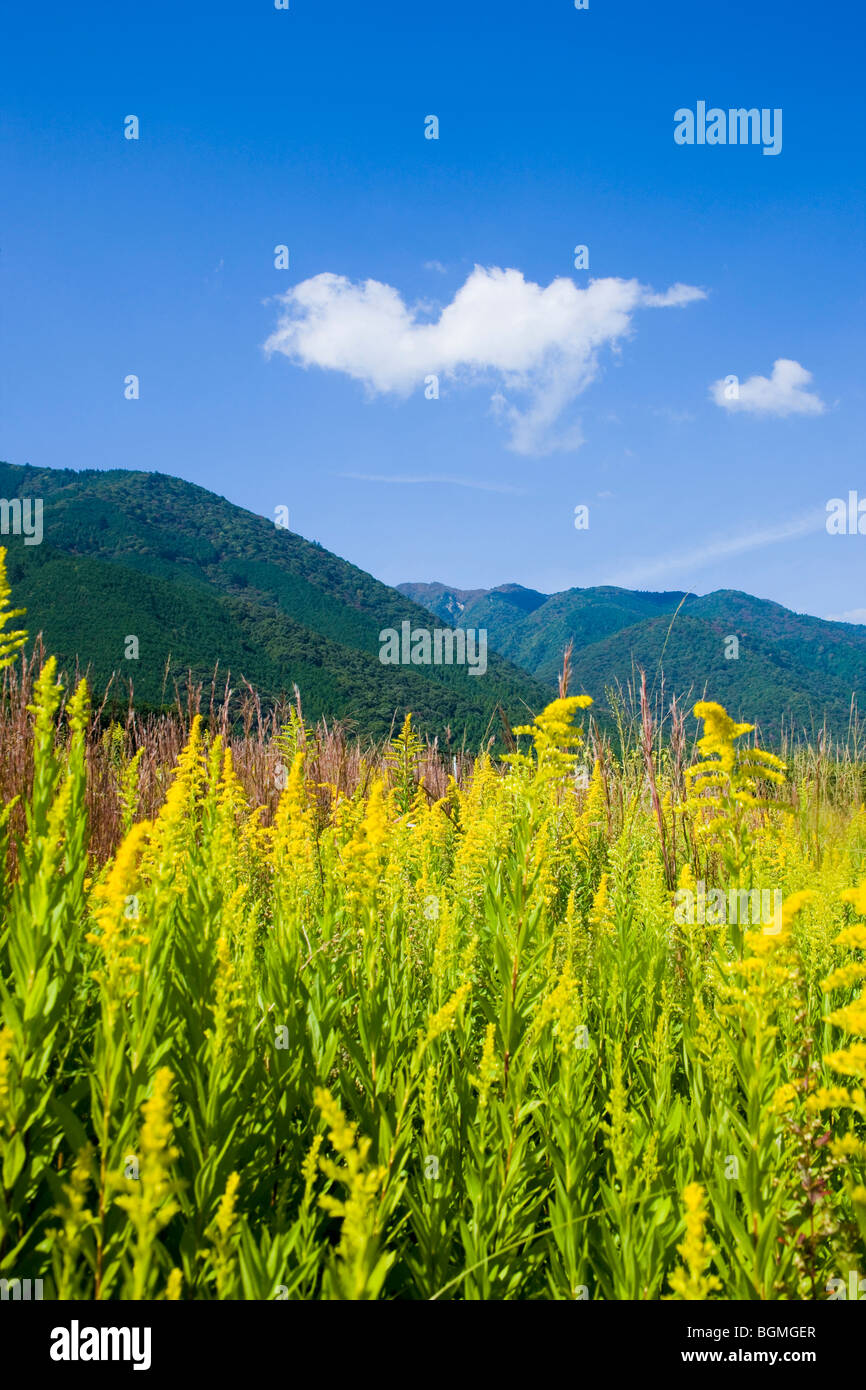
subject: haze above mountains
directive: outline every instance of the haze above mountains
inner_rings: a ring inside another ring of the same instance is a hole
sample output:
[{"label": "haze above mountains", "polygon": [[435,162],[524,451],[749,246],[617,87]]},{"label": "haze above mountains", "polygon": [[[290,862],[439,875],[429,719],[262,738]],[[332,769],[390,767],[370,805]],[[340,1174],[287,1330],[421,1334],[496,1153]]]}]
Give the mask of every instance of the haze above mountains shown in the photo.
[{"label": "haze above mountains", "polygon": [[[866,628],[791,613],[777,604],[725,589],[702,597],[598,587],[547,595],[515,584],[467,591],[436,583],[408,583],[391,588],[336,555],[195,485],[168,475],[121,470],[56,470],[0,464],[0,497],[44,499],[44,541],[26,546],[23,536],[3,535],[15,606],[27,606],[25,624],[68,671],[88,669],[93,687],[124,700],[131,678],[138,706],[158,707],[174,699],[174,680],[183,683],[188,673],[209,686],[216,665],[218,693],[230,671],[235,690],[248,680],[268,704],[300,688],[306,717],[346,718],[359,733],[381,738],[411,708],[420,726],[444,745],[474,747],[501,728],[500,706],[510,723],[523,722],[553,696],[565,646],[573,640],[571,693],[589,692],[603,713],[606,689],[632,681],[642,665],[653,688],[690,702],[705,695],[726,705],[732,714],[758,724],[769,742],[785,724],[812,736],[825,718],[835,736],[846,736],[853,692],[861,704],[866,694]],[[380,663],[380,632],[406,622],[429,629],[433,614],[437,625],[487,629],[488,672],[474,678],[460,666],[390,666]],[[138,660],[125,657],[130,635],[138,637]],[[726,659],[732,636],[739,642],[737,659]]]}]

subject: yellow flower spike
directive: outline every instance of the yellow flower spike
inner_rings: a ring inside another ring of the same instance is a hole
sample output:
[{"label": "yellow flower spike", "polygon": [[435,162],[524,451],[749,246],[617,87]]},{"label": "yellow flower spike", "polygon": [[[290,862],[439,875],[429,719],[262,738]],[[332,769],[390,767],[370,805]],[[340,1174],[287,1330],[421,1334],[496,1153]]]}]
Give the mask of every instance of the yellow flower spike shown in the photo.
[{"label": "yellow flower spike", "polygon": [[604,776],[600,760],[596,759],[580,813],[575,818],[573,838],[577,852],[585,861],[589,859],[591,851],[593,833],[605,830],[607,826],[607,808]]},{"label": "yellow flower spike", "polygon": [[704,734],[698,741],[698,747],[707,758],[716,755],[720,757],[725,768],[732,764],[736,755],[733,748],[734,741],[743,735],[753,731],[754,726],[747,723],[737,723],[731,719],[721,705],[713,702],[701,701],[694,704],[693,715],[704,722]]},{"label": "yellow flower spike", "polygon": [[697,885],[691,865],[688,861],[684,861],[679,873],[677,885],[679,889],[694,892]]},{"label": "yellow flower spike", "polygon": [[866,878],[857,887],[846,890],[841,894],[841,900],[852,904],[858,915],[866,916]]},{"label": "yellow flower spike", "polygon": [[342,852],[346,868],[346,901],[359,908],[374,910],[382,866],[385,860],[391,824],[389,800],[382,779],[377,779],[372,786],[366,805],[363,818],[356,832]]},{"label": "yellow flower spike", "polygon": [[317,1134],[314,1138],[312,1144],[301,1164],[301,1173],[304,1180],[304,1188],[303,1207],[307,1208],[310,1202],[313,1188],[318,1170],[319,1154],[323,1139],[323,1135]]},{"label": "yellow flower spike", "polygon": [[52,1210],[52,1215],[59,1217],[62,1225],[46,1231],[47,1237],[61,1258],[61,1266],[57,1282],[57,1297],[64,1300],[72,1295],[83,1238],[95,1220],[87,1204],[88,1189],[96,1179],[95,1149],[87,1143],[78,1152],[67,1181],[62,1184],[65,1201],[59,1202]]},{"label": "yellow flower spike", "polygon": [[783,1114],[790,1109],[793,1102],[796,1098],[798,1093],[797,1087],[790,1083],[786,1083],[776,1090],[771,1105],[772,1111],[777,1114]]},{"label": "yellow flower spike", "polygon": [[615,921],[609,893],[609,876],[607,872],[602,872],[598,887],[593,897],[592,907],[589,914],[589,923],[594,930],[611,934],[615,928]]},{"label": "yellow flower spike", "polygon": [[436,1038],[453,1027],[459,1010],[471,988],[470,983],[464,983],[459,987],[451,998],[429,1020],[426,1031],[422,1036],[421,1048],[422,1052]]},{"label": "yellow flower spike", "polygon": [[697,741],[704,760],[684,771],[687,790],[686,807],[694,821],[696,834],[720,852],[730,880],[735,884],[743,883],[755,854],[759,833],[754,813],[793,812],[793,807],[782,800],[771,800],[761,792],[761,783],[784,785],[787,779],[785,765],[776,756],[754,748],[737,749],[735,741],[755,727],[732,720],[722,706],[711,702],[701,701],[694,706],[694,715],[704,721],[704,735]]},{"label": "yellow flower spike", "polygon": [[543,1000],[534,1023],[534,1031],[539,1035],[549,1023],[553,1024],[558,1052],[561,1057],[569,1058],[573,1056],[581,1009],[577,983],[573,976],[570,963],[566,962],[556,986]]},{"label": "yellow flower spike", "polygon": [[[325,1193],[319,1197],[319,1207],[342,1220],[340,1240],[336,1249],[341,1286],[346,1297],[359,1300],[367,1294],[369,1282],[381,1265],[376,1263],[377,1245],[377,1199],[388,1169],[367,1163],[371,1142],[368,1138],[357,1139],[357,1125],[347,1121],[340,1106],[327,1089],[318,1087],[314,1091],[314,1100],[329,1128],[328,1138],[342,1162],[319,1157],[319,1168],[326,1177],[344,1187],[346,1195],[342,1200]],[[393,1257],[387,1257],[386,1265]]]},{"label": "yellow flower spike", "polygon": [[196,824],[195,811],[205,784],[206,770],[203,757],[202,716],[196,713],[192,721],[187,742],[178,757],[173,777],[164,802],[154,822],[152,851],[148,858],[154,866],[170,868],[175,875],[177,888],[181,891],[186,884],[182,847]]},{"label": "yellow flower spike", "polygon": [[217,1230],[223,1238],[227,1237],[233,1229],[236,1219],[235,1209],[240,1178],[238,1172],[233,1172],[228,1177],[224,1193],[220,1200],[215,1222]]},{"label": "yellow flower spike", "polygon": [[532,786],[536,794],[547,781],[559,779],[571,772],[577,757],[577,752],[583,745],[583,732],[572,723],[575,712],[588,708],[592,703],[592,697],[582,695],[557,699],[549,704],[535,719],[532,725],[518,726],[512,731],[517,735],[530,735],[533,741],[535,760],[520,752],[505,755],[504,760],[518,770],[534,774]]},{"label": "yellow flower spike", "polygon": [[866,950],[866,924],[857,923],[843,929],[834,939],[833,944],[839,946],[846,946],[856,949]]},{"label": "yellow flower spike", "polygon": [[861,1035],[866,1034],[866,997],[860,995],[846,1006],[835,1011],[827,1016],[827,1021],[851,1033]]},{"label": "yellow flower spike", "polygon": [[22,628],[6,632],[4,630],[9,622],[25,614],[25,609],[10,609],[9,604],[11,589],[7,579],[6,562],[7,550],[0,546],[0,669],[10,666],[28,639],[28,632]]},{"label": "yellow flower spike", "polygon": [[866,977],[866,962],[849,962],[844,965],[836,968],[828,977],[821,982],[822,991],[829,992],[839,988],[847,988]]},{"label": "yellow flower spike", "polygon": [[233,963],[230,945],[225,936],[219,936],[216,945],[217,966],[213,994],[213,1028],[206,1030],[206,1035],[211,1039],[213,1054],[216,1059],[228,1060],[239,1041],[237,1030],[238,1015],[243,1008],[243,1001],[241,997],[241,984]]},{"label": "yellow flower spike", "polygon": [[[838,1108],[847,1110],[851,1116],[866,1118],[866,1096],[863,1084],[866,1078],[866,995],[862,992],[827,1016],[826,1021],[851,1035],[847,1045],[824,1056],[825,1066],[854,1083],[846,1087],[834,1086],[821,1088],[814,1098],[812,1109]],[[837,988],[847,988],[864,977],[866,962],[848,961],[836,968],[822,984],[827,993]],[[846,1163],[861,1162],[866,1156],[866,1146],[857,1135],[850,1133],[831,1143],[830,1148],[834,1157]],[[866,948],[866,937],[861,923],[841,930],[833,944],[859,950]],[[859,913],[864,910],[864,886],[862,882],[858,888],[846,890],[841,896],[843,901],[851,902]]]},{"label": "yellow flower spike", "polygon": [[102,967],[93,974],[103,988],[111,1014],[133,994],[135,985],[131,977],[139,973],[141,968],[139,947],[147,944],[148,937],[141,932],[134,902],[136,895],[130,891],[137,885],[137,862],[152,828],[149,822],[139,822],[130,829],[120,846],[106,878],[91,890],[90,901],[96,930],[86,933],[86,941],[99,947],[102,955]]},{"label": "yellow flower spike", "polygon": [[90,695],[86,679],[82,678],[79,682],[67,705],[66,713],[73,741],[80,740],[86,731],[90,713]]},{"label": "yellow flower spike", "polygon": [[817,895],[814,890],[806,889],[795,893],[785,898],[782,903],[782,919],[781,928],[782,934],[788,931],[795,918],[809,902],[814,901]]},{"label": "yellow flower spike", "polygon": [[6,1126],[7,1122],[11,1124],[12,1108],[12,1086],[13,1082],[12,1057],[15,1039],[13,1032],[5,1025],[0,1025],[0,1133]]},{"label": "yellow flower spike", "polygon": [[495,1053],[495,1046],[496,1026],[494,1022],[487,1025],[478,1076],[471,1078],[472,1085],[478,1090],[478,1101],[479,1109],[485,1109],[488,1103],[490,1089],[498,1078],[500,1071],[500,1065]]},{"label": "yellow flower spike", "polygon": [[357,1125],[347,1121],[341,1107],[326,1088],[316,1088],[314,1092],[314,1102],[321,1111],[326,1123],[330,1126],[329,1141],[339,1154],[344,1155],[354,1148],[357,1129]]},{"label": "yellow flower spike", "polygon": [[866,1043],[855,1043],[845,1049],[825,1055],[824,1061],[831,1069],[845,1075],[856,1077],[866,1076]]},{"label": "yellow flower spike", "polygon": [[827,1109],[833,1109],[845,1107],[851,1103],[852,1095],[848,1088],[837,1086],[819,1088],[807,1098],[806,1107],[809,1111],[815,1112]]},{"label": "yellow flower spike", "polygon": [[708,1216],[705,1204],[705,1191],[699,1183],[692,1182],[683,1189],[686,1231],[685,1240],[676,1248],[684,1260],[684,1266],[674,1271],[668,1280],[675,1296],[688,1301],[702,1301],[707,1299],[711,1293],[721,1290],[721,1283],[716,1276],[708,1274],[714,1255],[714,1248],[705,1235]]},{"label": "yellow flower spike", "polygon": [[829,1146],[831,1154],[842,1162],[861,1161],[866,1157],[866,1145],[860,1137],[851,1130],[839,1139],[831,1141]]},{"label": "yellow flower spike", "polygon": [[217,1298],[222,1299],[230,1297],[235,1282],[237,1218],[236,1207],[237,1193],[240,1180],[238,1172],[232,1172],[229,1176],[215,1216],[207,1232],[212,1247],[210,1258],[215,1273]]},{"label": "yellow flower spike", "polygon": [[152,1094],[142,1107],[143,1121],[140,1134],[138,1179],[127,1183],[121,1176],[114,1180],[116,1186],[126,1186],[130,1191],[116,1198],[116,1204],[126,1211],[136,1234],[136,1243],[133,1267],[132,1298],[137,1300],[145,1297],[151,1262],[151,1250],[160,1230],[166,1226],[180,1208],[174,1197],[177,1185],[172,1179],[171,1170],[180,1153],[172,1144],[173,1075],[168,1067],[158,1069],[154,1080]]},{"label": "yellow flower spike", "polygon": [[247,810],[247,801],[241,784],[235,772],[231,748],[226,748],[220,760],[220,740],[216,739],[212,752],[212,760],[221,764],[216,786],[217,794],[216,844],[218,849],[218,864],[233,863],[236,855],[238,839],[237,832],[240,815]]},{"label": "yellow flower spike", "polygon": [[294,756],[285,788],[281,795],[274,822],[274,850],[278,858],[280,875],[289,874],[295,879],[301,879],[305,870],[312,865],[315,835],[313,817],[309,802],[304,772],[306,753],[300,749]]},{"label": "yellow flower spike", "polygon": [[455,909],[452,904],[445,902],[440,904],[437,899],[436,905],[438,910],[439,926],[432,964],[432,976],[437,983],[442,981],[451,962],[457,938]]}]

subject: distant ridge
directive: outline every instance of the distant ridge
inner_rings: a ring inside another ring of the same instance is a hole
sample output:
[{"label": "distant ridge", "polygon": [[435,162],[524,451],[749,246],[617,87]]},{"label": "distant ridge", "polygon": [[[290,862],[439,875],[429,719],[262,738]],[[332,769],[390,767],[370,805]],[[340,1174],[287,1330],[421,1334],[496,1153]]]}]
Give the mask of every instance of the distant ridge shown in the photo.
[{"label": "distant ridge", "polygon": [[[598,586],[548,595],[510,582],[492,589],[459,589],[440,582],[389,587],[342,558],[191,483],[164,474],[114,470],[58,470],[0,464],[0,497],[43,499],[44,540],[28,546],[23,536],[3,535],[15,602],[28,608],[25,624],[68,669],[88,669],[95,688],[125,700],[130,678],[138,705],[157,708],[174,700],[174,680],[210,682],[217,662],[219,683],[230,672],[235,690],[247,679],[267,703],[301,691],[306,716],[344,719],[365,736],[381,737],[411,708],[423,730],[449,746],[474,746],[501,729],[501,706],[510,723],[523,722],[551,697],[566,645],[573,640],[571,691],[590,693],[603,714],[606,687],[626,684],[642,666],[653,689],[691,702],[705,695],[726,705],[732,715],[759,725],[765,739],[776,739],[784,727],[812,737],[824,722],[837,739],[847,736],[852,708],[866,705],[866,627],[813,618],[738,591],[725,589],[700,597]],[[457,626],[488,631],[488,671],[478,678],[459,666],[384,666],[379,660],[380,632],[406,620],[414,626]],[[126,638],[138,638],[139,659],[126,659]],[[729,658],[733,638],[739,654]]]},{"label": "distant ridge", "polygon": [[777,738],[784,727],[812,737],[825,721],[836,738],[847,737],[853,696],[859,709],[866,709],[866,627],[796,614],[778,604],[734,590],[720,590],[698,598],[679,591],[655,593],[602,586],[545,595],[512,583],[488,590],[455,590],[443,585],[403,583],[398,590],[436,613],[446,613],[454,597],[464,595],[461,622],[487,628],[491,647],[554,687],[566,643],[574,641],[571,690],[590,693],[600,703],[606,686],[627,683],[642,666],[657,690],[663,678],[665,693],[692,701],[706,696],[725,705],[734,717],[759,725],[766,738]]},{"label": "distant ridge", "polygon": [[[184,681],[188,672],[209,686],[217,661],[221,683],[230,671],[235,689],[247,679],[266,702],[292,695],[293,684],[300,686],[305,716],[347,719],[357,732],[380,738],[411,709],[419,726],[443,745],[476,747],[490,733],[501,734],[500,704],[513,723],[540,708],[549,696],[544,684],[493,654],[484,677],[470,677],[465,666],[387,666],[379,662],[379,631],[408,620],[415,626],[431,626],[428,611],[338,556],[198,486],[164,474],[114,470],[58,470],[0,464],[0,497],[44,499],[44,538],[41,544],[26,545],[24,536],[3,535],[14,601],[28,609],[25,624],[33,637],[42,631],[46,647],[68,669],[87,668],[98,692],[114,681],[113,694],[124,700],[131,678],[137,704],[156,707],[174,700],[173,680]],[[128,636],[138,638],[138,659],[126,658]]]}]

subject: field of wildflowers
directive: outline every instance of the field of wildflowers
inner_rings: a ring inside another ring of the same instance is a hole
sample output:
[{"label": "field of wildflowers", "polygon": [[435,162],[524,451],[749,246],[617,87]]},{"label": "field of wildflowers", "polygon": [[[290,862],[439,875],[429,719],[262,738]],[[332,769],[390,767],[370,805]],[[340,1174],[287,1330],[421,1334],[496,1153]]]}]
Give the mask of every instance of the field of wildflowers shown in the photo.
[{"label": "field of wildflowers", "polygon": [[[0,927],[0,1276],[44,1280],[45,1297],[81,1299],[826,1299],[829,1280],[866,1268],[866,1002],[866,814],[860,769],[802,754],[787,768],[712,702],[695,706],[696,758],[644,719],[636,740],[614,750],[590,728],[589,698],[565,693],[515,734],[515,749],[499,761],[486,754],[433,780],[409,717],[378,760],[359,755],[352,787],[324,778],[312,734],[294,711],[268,755],[286,771],[273,811],[244,790],[230,742],[196,714],[149,817],[142,818],[142,749],[112,758],[119,844],[93,853],[92,742],[99,744],[84,683],[63,695],[51,659],[36,677],[27,721],[26,790],[0,816],[4,873]],[[730,889],[782,892],[781,925],[676,921],[675,893],[700,883]],[[0,660],[11,665],[24,641],[1,582]]]}]

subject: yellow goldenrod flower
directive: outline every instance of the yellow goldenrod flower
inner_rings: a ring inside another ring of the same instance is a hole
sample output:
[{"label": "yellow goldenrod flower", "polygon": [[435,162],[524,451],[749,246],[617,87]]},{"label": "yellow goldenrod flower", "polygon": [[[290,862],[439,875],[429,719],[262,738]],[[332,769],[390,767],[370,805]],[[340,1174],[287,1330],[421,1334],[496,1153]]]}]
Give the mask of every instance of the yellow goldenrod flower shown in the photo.
[{"label": "yellow goldenrod flower", "polygon": [[238,1172],[233,1172],[228,1177],[225,1190],[220,1202],[215,1220],[216,1228],[220,1235],[225,1238],[229,1235],[236,1221],[235,1209],[238,1189],[240,1178]]},{"label": "yellow goldenrod flower", "polygon": [[573,724],[573,717],[577,711],[587,708],[592,704],[592,698],[586,695],[558,698],[546,706],[530,725],[516,727],[513,731],[516,735],[529,735],[533,741],[535,761],[520,752],[507,755],[505,760],[517,768],[535,772],[535,786],[540,787],[546,780],[563,776],[571,771],[576,760],[577,752],[583,745],[583,732]]},{"label": "yellow goldenrod flower", "polygon": [[857,887],[850,889],[844,891],[841,896],[843,901],[850,902],[858,914],[862,916],[866,916],[866,878]]},{"label": "yellow goldenrod flower", "polygon": [[319,1153],[323,1139],[323,1135],[317,1134],[314,1138],[301,1166],[301,1171],[304,1182],[304,1191],[303,1204],[305,1208],[309,1205],[318,1168]]},{"label": "yellow goldenrod flower", "polygon": [[171,1170],[180,1153],[172,1144],[172,1073],[168,1067],[158,1069],[154,1079],[152,1095],[142,1106],[143,1121],[139,1147],[139,1175],[137,1180],[116,1179],[116,1184],[127,1188],[127,1194],[116,1198],[117,1205],[125,1210],[136,1234],[136,1246],[133,1270],[134,1298],[143,1298],[149,1281],[152,1248],[159,1232],[172,1218],[179,1208],[174,1196],[177,1184],[172,1179]]},{"label": "yellow goldenrod flower", "polygon": [[495,1043],[496,1027],[495,1023],[489,1023],[485,1033],[485,1039],[480,1062],[478,1076],[472,1078],[472,1083],[478,1090],[478,1103],[480,1109],[484,1109],[488,1103],[490,1089],[499,1077],[500,1071],[500,1065],[495,1054]]},{"label": "yellow goldenrod flower", "polygon": [[7,579],[6,562],[6,549],[0,546],[0,669],[11,665],[20,650],[27,642],[28,634],[25,629],[15,629],[8,632],[4,631],[8,623],[14,619],[24,615],[26,609],[10,609],[9,604],[11,589]]},{"label": "yellow goldenrod flower", "polygon": [[367,802],[363,819],[356,834],[344,849],[343,855],[346,866],[346,896],[348,902],[373,911],[375,904],[381,871],[385,856],[390,827],[387,798],[383,781],[379,779],[373,784]]},{"label": "yellow goldenrod flower", "polygon": [[806,889],[795,893],[785,898],[782,903],[782,918],[781,925],[783,934],[788,931],[793,921],[809,902],[813,901],[816,895],[812,889]]},{"label": "yellow goldenrod flower", "polygon": [[104,881],[97,883],[90,893],[95,930],[87,933],[86,940],[99,947],[102,957],[102,966],[93,976],[102,986],[110,1016],[134,993],[135,979],[142,969],[140,948],[148,943],[149,937],[141,931],[140,916],[138,909],[139,897],[131,891],[137,882],[137,863],[151,828],[148,822],[140,822],[130,829],[123,841]]},{"label": "yellow goldenrod flower", "polygon": [[422,1052],[436,1038],[453,1027],[459,1010],[471,988],[470,983],[465,983],[458,987],[454,994],[430,1019],[427,1026],[426,1033],[422,1033]]},{"label": "yellow goldenrod flower", "polygon": [[609,876],[607,872],[603,872],[597,889],[594,893],[592,907],[589,914],[589,922],[594,931],[600,932],[611,933],[615,930],[615,918],[609,892]]},{"label": "yellow goldenrod flower", "polygon": [[178,758],[173,778],[164,802],[154,822],[150,851],[147,857],[148,867],[171,875],[176,891],[182,892],[187,884],[185,847],[195,838],[199,817],[199,804],[206,777],[203,754],[202,718],[199,713],[193,718],[187,743]]},{"label": "yellow goldenrod flower", "polygon": [[314,1099],[329,1127],[328,1139],[342,1162],[320,1157],[318,1165],[325,1176],[345,1188],[345,1198],[340,1200],[327,1193],[319,1196],[319,1204],[326,1212],[342,1220],[340,1240],[336,1252],[338,1264],[338,1281],[345,1297],[360,1299],[375,1294],[380,1263],[377,1258],[376,1199],[387,1172],[386,1168],[368,1164],[371,1140],[357,1137],[357,1126],[347,1121],[339,1105],[328,1090],[316,1087]]},{"label": "yellow goldenrod flower", "polygon": [[14,1045],[14,1035],[10,1029],[4,1025],[0,1025],[0,1127],[4,1124],[7,1117],[11,1114],[12,1072],[12,1053]]},{"label": "yellow goldenrod flower", "polygon": [[676,1247],[685,1264],[670,1276],[669,1282],[675,1296],[684,1300],[705,1301],[712,1293],[721,1290],[721,1283],[717,1277],[708,1273],[714,1256],[714,1250],[706,1235],[708,1216],[705,1204],[705,1191],[699,1183],[691,1182],[683,1190],[686,1232],[684,1241]]}]

